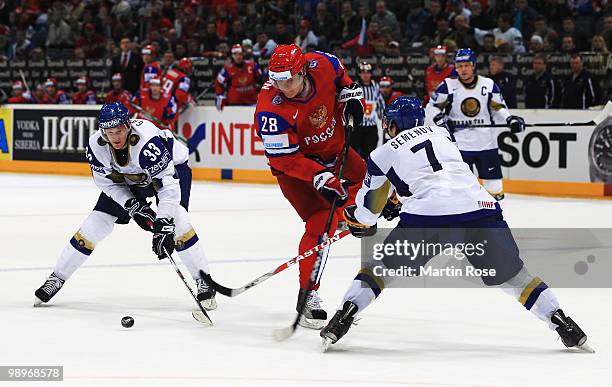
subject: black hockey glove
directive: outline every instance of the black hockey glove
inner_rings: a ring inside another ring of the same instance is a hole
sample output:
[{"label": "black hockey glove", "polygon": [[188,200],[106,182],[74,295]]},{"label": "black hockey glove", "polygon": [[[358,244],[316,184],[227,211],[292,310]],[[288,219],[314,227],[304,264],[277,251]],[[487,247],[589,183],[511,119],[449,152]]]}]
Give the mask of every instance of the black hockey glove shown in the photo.
[{"label": "black hockey glove", "polygon": [[155,220],[156,214],[150,207],[148,203],[144,200],[139,200],[135,198],[132,198],[127,200],[124,206],[125,210],[129,213],[130,217],[143,229],[146,231],[153,231],[153,224]]},{"label": "black hockey glove", "polygon": [[353,116],[353,126],[360,126],[362,123],[364,115],[364,107],[362,103],[363,96],[364,96],[362,88],[358,84],[354,83],[350,85],[342,88],[338,96],[338,102],[346,104],[343,113],[345,124],[348,124],[349,120],[349,116]]},{"label": "black hockey glove", "polygon": [[363,224],[358,221],[355,216],[356,205],[348,206],[344,209],[344,214],[347,224],[348,228],[352,235],[358,238],[372,236],[376,233],[377,229],[377,225],[369,226]]},{"label": "black hockey glove", "polygon": [[155,220],[153,227],[153,238],[152,249],[159,259],[163,259],[167,257],[167,254],[172,254],[175,248],[175,244],[174,240],[175,236],[175,227],[173,219],[161,218]]},{"label": "black hockey glove", "polygon": [[399,216],[401,209],[401,204],[397,198],[397,197],[394,193],[393,196],[389,198],[380,215],[386,219],[386,220],[390,221],[394,219]]},{"label": "black hockey glove", "polygon": [[519,133],[524,131],[526,127],[524,119],[521,117],[512,115],[507,118],[506,121],[509,126],[512,133]]},{"label": "black hockey glove", "polygon": [[332,173],[328,171],[321,171],[313,177],[313,186],[323,197],[331,203],[336,199],[336,205],[339,207],[345,204],[348,199],[348,194],[346,189],[337,177]]},{"label": "black hockey glove", "polygon": [[449,120],[448,119],[447,115],[444,113],[440,113],[434,117],[433,120],[434,124],[438,126],[446,128],[448,131],[452,133],[454,131],[455,127],[453,122]]}]

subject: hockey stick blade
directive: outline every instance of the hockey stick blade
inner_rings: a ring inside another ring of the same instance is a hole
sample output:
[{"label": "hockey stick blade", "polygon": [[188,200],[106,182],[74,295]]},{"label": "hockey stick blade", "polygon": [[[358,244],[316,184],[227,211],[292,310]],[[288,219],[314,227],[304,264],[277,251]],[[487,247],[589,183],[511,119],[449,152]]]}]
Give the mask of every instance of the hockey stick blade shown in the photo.
[{"label": "hockey stick blade", "polygon": [[349,231],[344,230],[308,250],[302,254],[294,257],[280,265],[273,270],[268,272],[239,288],[230,288],[222,285],[217,282],[208,274],[201,272],[201,274],[207,283],[208,283],[219,293],[228,297],[235,297],[243,293],[253,287],[263,282],[277,274],[294,265],[301,260],[311,256],[315,253],[325,248],[350,234]]},{"label": "hockey stick blade", "polygon": [[295,330],[296,329],[292,326],[288,326],[288,327],[278,329],[274,329],[273,334],[274,339],[278,342],[281,342],[286,340],[292,336]]},{"label": "hockey stick blade", "polygon": [[212,320],[208,317],[208,315],[203,313],[199,310],[195,310],[193,311],[192,312],[192,317],[197,321],[207,326],[213,326]]}]

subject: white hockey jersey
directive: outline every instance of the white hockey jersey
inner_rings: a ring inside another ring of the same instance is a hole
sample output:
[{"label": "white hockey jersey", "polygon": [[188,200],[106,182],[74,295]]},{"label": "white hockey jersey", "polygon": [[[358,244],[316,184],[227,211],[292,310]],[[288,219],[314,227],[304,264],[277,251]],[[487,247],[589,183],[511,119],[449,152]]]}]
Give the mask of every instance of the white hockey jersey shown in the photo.
[{"label": "white hockey jersey", "polygon": [[94,181],[98,188],[120,205],[124,206],[125,202],[134,196],[128,186],[136,186],[145,187],[152,184],[156,191],[159,201],[156,215],[160,218],[173,218],[181,197],[178,177],[176,176],[174,166],[184,163],[188,160],[188,148],[183,144],[175,140],[171,132],[167,130],[161,130],[150,121],[139,119],[131,119],[132,130],[128,140],[127,158],[118,156],[118,152],[102,138],[100,131],[95,132],[90,138],[86,153],[91,168]]},{"label": "white hockey jersey", "polygon": [[[432,95],[431,100],[426,107],[426,124],[433,124],[434,117],[440,113],[445,113],[449,121],[457,126],[466,126],[478,124],[505,123],[510,114],[507,108],[499,87],[489,78],[477,75],[476,82],[473,87],[467,88],[458,78],[446,78],[438,87]],[[470,128],[466,129],[457,129],[454,134],[459,149],[463,151],[480,151],[498,148],[497,141],[498,130],[494,128]]]},{"label": "white hockey jersey", "polygon": [[419,226],[456,223],[479,218],[502,211],[496,201],[480,184],[463,160],[459,151],[447,130],[437,126],[420,126],[400,132],[396,137],[372,152],[368,161],[366,176],[356,198],[357,208],[355,214],[358,221],[366,225],[376,224],[378,217],[386,202],[392,184],[402,204],[400,216],[402,223]]}]

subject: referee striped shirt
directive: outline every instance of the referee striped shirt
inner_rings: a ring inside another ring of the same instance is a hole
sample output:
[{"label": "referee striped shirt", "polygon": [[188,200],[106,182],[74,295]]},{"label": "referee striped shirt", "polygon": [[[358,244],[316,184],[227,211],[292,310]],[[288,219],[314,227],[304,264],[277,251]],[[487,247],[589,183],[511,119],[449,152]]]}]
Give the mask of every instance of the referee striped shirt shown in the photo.
[{"label": "referee striped shirt", "polygon": [[378,119],[382,120],[385,107],[385,102],[380,90],[378,83],[372,80],[367,86],[359,82],[363,90],[366,104],[366,109],[363,121],[361,126],[377,126],[376,120]]}]

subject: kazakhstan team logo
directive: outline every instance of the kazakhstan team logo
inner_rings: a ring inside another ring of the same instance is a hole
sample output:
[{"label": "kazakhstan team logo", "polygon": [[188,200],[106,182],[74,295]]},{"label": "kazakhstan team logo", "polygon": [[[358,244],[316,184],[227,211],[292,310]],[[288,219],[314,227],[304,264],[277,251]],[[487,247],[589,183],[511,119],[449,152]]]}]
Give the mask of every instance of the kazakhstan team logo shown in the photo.
[{"label": "kazakhstan team logo", "polygon": [[464,115],[468,117],[472,118],[478,115],[481,109],[480,103],[478,99],[472,97],[468,97],[470,98],[467,98],[461,102],[461,110]]}]

